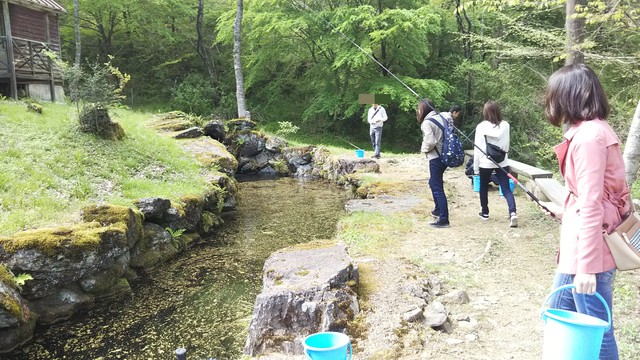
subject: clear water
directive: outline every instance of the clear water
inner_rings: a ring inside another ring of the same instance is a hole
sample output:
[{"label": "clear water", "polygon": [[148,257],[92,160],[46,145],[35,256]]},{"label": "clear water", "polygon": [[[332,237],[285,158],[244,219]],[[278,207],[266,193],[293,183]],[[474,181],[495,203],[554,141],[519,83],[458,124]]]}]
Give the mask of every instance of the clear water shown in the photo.
[{"label": "clear water", "polygon": [[217,245],[205,245],[192,248],[170,263],[153,269],[132,284],[133,296],[126,299],[104,303],[65,322],[39,329],[31,343],[10,354],[0,354],[0,359],[23,360],[82,359],[176,359],[175,350],[180,347],[186,348],[188,360],[215,358],[219,360],[241,358],[256,295],[261,291],[262,264],[273,251],[294,244],[319,239],[333,238],[337,221],[342,212],[348,195],[344,190],[319,182],[306,182],[289,178],[239,183],[240,200],[233,217],[227,221],[214,240]]}]

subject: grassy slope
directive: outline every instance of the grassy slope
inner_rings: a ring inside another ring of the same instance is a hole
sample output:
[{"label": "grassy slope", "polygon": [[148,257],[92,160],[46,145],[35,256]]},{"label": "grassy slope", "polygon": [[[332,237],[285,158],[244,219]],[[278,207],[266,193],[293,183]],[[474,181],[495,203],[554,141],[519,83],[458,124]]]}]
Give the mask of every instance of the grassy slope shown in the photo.
[{"label": "grassy slope", "polygon": [[59,104],[45,104],[43,114],[28,112],[24,104],[8,101],[0,101],[0,212],[0,235],[7,235],[25,228],[33,228],[72,222],[78,217],[80,208],[85,205],[95,203],[107,203],[129,205],[136,199],[144,197],[163,197],[174,199],[187,194],[201,194],[206,186],[199,164],[190,156],[185,154],[173,140],[159,136],[156,132],[145,127],[144,122],[153,115],[146,113],[136,113],[124,110],[111,111],[112,119],[120,123],[126,132],[126,138],[119,142],[99,139],[92,135],[78,131],[75,108]]}]

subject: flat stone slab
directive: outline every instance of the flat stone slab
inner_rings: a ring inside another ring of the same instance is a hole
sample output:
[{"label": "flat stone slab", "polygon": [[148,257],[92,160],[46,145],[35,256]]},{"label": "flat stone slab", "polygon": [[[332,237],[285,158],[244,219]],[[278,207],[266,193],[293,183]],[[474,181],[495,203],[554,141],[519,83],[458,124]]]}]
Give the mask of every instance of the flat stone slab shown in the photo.
[{"label": "flat stone slab", "polygon": [[391,213],[404,212],[409,211],[421,205],[423,200],[416,196],[398,196],[382,195],[372,199],[355,199],[348,201],[345,205],[345,209],[350,213],[358,211],[369,212]]},{"label": "flat stone slab", "polygon": [[[308,243],[276,252],[269,257],[265,263],[264,267],[262,296],[275,292],[290,291],[326,290],[343,285],[351,279],[351,270],[353,266],[353,260],[349,255],[344,244],[337,244],[329,246],[315,243]],[[300,248],[309,245],[308,249]]]},{"label": "flat stone slab", "polygon": [[293,357],[303,353],[303,339],[313,333],[325,331],[346,332],[347,323],[354,320],[359,311],[357,296],[354,290],[358,285],[358,269],[347,252],[345,244],[323,241],[319,241],[297,245],[274,253],[265,262],[263,273],[263,291],[257,296],[244,353],[253,356],[264,354],[281,354]]}]

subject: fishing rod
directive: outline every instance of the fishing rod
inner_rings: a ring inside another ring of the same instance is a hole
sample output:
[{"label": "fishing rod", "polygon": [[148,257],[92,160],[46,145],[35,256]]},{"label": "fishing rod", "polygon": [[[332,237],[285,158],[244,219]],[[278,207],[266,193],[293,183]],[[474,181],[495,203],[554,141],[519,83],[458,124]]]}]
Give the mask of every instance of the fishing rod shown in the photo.
[{"label": "fishing rod", "polygon": [[341,138],[338,139],[340,139],[353,147],[358,150],[362,149],[361,148]]},{"label": "fishing rod", "polygon": [[[352,39],[343,33],[321,16],[314,10],[306,4],[300,4],[296,1],[292,0],[293,4],[313,15],[323,21],[330,29],[339,34],[367,56],[408,90],[444,121],[448,121],[445,117],[432,106],[427,100],[423,98],[416,92],[387,68],[374,57],[360,46]],[[463,132],[452,123],[449,124],[459,133],[503,172],[517,185],[539,206],[548,213],[549,213],[551,217],[559,221],[555,214],[551,211],[515,177],[503,168],[472,140]]]}]

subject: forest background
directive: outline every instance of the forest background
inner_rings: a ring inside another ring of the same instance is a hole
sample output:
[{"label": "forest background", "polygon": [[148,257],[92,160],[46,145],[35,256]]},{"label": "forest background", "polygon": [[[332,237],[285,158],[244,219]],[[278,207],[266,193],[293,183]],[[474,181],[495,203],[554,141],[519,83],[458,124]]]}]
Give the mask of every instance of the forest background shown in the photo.
[{"label": "forest background", "polygon": [[[368,150],[367,105],[358,104],[358,94],[390,94],[391,100],[385,107],[390,118],[384,128],[383,151],[419,152],[421,134],[414,115],[419,98],[369,58],[370,54],[417,93],[434,101],[438,110],[446,112],[453,103],[463,106],[463,119],[457,125],[468,135],[481,119],[482,105],[489,100],[498,101],[512,128],[510,158],[554,170],[557,166],[551,145],[561,142],[561,130],[547,124],[543,112],[543,93],[547,78],[572,55],[567,46],[578,47],[584,62],[597,72],[610,98],[612,113],[609,120],[625,142],[640,95],[640,0],[571,0],[568,7],[565,1],[481,0],[466,2],[458,0],[146,0],[62,0],[68,12],[60,17],[63,60],[72,63],[74,58],[82,65],[104,62],[112,55],[112,64],[132,77],[124,90],[127,106],[148,111],[180,110],[200,116],[226,119],[238,117],[234,63],[234,24],[238,7],[242,5],[241,57],[247,110],[263,129],[274,130],[284,121],[301,128],[297,135],[312,143],[335,144],[348,148],[350,142]],[[578,38],[570,39],[565,30],[570,17],[583,29]],[[76,44],[75,18],[82,44]],[[571,8],[576,14],[568,17],[565,10]],[[353,45],[345,36],[357,43],[364,51]]]}]

